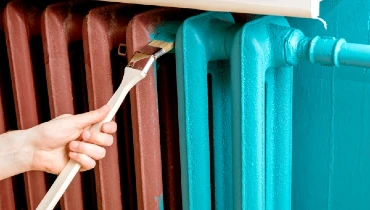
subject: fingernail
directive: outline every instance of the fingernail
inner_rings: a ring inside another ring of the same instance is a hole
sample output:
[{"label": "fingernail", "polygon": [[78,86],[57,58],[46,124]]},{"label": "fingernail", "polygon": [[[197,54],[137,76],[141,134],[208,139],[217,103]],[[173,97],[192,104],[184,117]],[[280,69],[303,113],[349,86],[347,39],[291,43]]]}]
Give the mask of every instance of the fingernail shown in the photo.
[{"label": "fingernail", "polygon": [[74,156],[73,157],[77,156],[77,153],[75,152],[70,152],[70,156]]},{"label": "fingernail", "polygon": [[105,105],[101,107],[98,111],[103,113],[106,112],[109,107],[106,105]]},{"label": "fingernail", "polygon": [[73,142],[70,143],[70,145],[72,149],[76,149],[78,146],[78,142],[73,141]]}]

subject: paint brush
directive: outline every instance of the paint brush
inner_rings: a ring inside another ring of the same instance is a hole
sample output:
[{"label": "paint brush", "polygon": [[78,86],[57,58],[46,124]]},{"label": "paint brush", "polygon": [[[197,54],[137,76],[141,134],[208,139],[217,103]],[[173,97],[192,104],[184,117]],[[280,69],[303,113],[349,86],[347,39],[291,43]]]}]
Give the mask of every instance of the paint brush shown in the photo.
[{"label": "paint brush", "polygon": [[[155,60],[173,49],[174,45],[174,36],[163,36],[168,38],[164,41],[154,40],[144,47],[139,51],[135,52],[125,69],[125,72],[121,84],[107,104],[110,108],[110,111],[104,120],[94,125],[90,128],[90,131],[100,131],[102,124],[111,121],[121,105],[129,91],[140,81],[145,78]],[[60,199],[73,179],[80,169],[81,165],[70,159],[69,161],[57,178],[38,206],[36,210],[52,210]],[[118,52],[120,55],[126,54],[119,49],[125,48],[125,45],[120,45]],[[163,37],[161,35],[157,38]]]}]

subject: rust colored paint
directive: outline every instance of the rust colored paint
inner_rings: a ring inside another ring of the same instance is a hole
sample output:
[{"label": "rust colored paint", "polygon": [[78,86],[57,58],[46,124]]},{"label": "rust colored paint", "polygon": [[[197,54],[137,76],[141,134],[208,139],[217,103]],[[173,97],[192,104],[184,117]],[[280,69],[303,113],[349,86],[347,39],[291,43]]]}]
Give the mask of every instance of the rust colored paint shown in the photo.
[{"label": "rust colored paint", "polygon": [[[138,202],[138,209],[159,209],[163,207],[163,188],[162,175],[161,146],[158,110],[157,101],[157,91],[155,78],[153,68],[152,68],[144,80],[139,83],[132,89],[130,93],[132,112],[135,164],[137,184]],[[184,20],[189,14],[184,9],[162,8],[142,13],[134,17],[127,30],[127,53],[128,59],[132,58],[134,52],[147,45],[150,41],[150,34],[154,32],[156,26],[164,21],[173,20]],[[163,169],[166,174],[166,188],[168,198],[165,198],[165,206],[170,209],[177,209],[181,207],[181,201],[176,198],[180,196],[179,182],[182,182],[178,178],[178,171]],[[180,163],[178,155],[179,147],[174,150],[170,154],[166,148],[164,157],[169,158],[163,162],[165,167]],[[177,128],[172,131],[162,133],[165,144],[172,141],[178,141],[177,132]],[[178,143],[169,143],[167,148],[171,148]],[[170,67],[172,71],[176,71],[174,65]],[[170,120],[168,118],[163,121]],[[165,124],[170,124],[170,121]],[[180,167],[180,164],[175,167]],[[166,66],[168,64],[162,63]]]},{"label": "rust colored paint", "polygon": [[[47,88],[39,86],[42,85],[42,75],[43,68],[35,68],[39,63],[38,54],[31,54],[31,49],[36,51],[41,47],[36,39],[40,38],[40,23],[41,9],[25,3],[17,2],[11,2],[7,4],[4,13],[4,24],[6,40],[8,48],[8,52],[14,96],[18,126],[19,129],[27,129],[36,125],[49,118],[49,113],[45,113],[45,110],[48,110],[47,104],[43,103],[45,99],[38,96]],[[33,172],[26,172],[24,176],[28,209],[35,209],[47,191],[45,176],[44,172],[31,171]],[[44,109],[44,114],[39,111]]]},{"label": "rust colored paint", "polygon": [[167,54],[158,60],[157,81],[158,95],[159,115],[161,142],[163,180],[164,190],[164,203],[165,209],[182,209],[181,183],[181,174],[180,161],[178,119],[177,106],[176,65],[174,54]]},{"label": "rust colored paint", "polygon": [[[94,9],[89,12],[85,19],[83,26],[84,48],[85,53],[86,73],[89,101],[89,108],[92,110],[100,107],[107,103],[122,80],[122,72],[127,63],[126,58],[117,56],[117,49],[120,43],[126,43],[126,31],[127,25],[135,13],[144,9],[145,7],[138,8],[122,4],[115,4]],[[136,203],[132,201],[136,199],[135,194],[135,182],[133,168],[133,161],[129,154],[132,152],[130,148],[127,121],[127,116],[122,116],[122,114],[126,114],[125,107],[128,106],[128,96],[123,106],[117,114],[115,118],[118,125],[117,135],[114,135],[115,140],[112,146],[107,149],[106,157],[98,162],[95,168],[95,172],[97,191],[98,209],[136,209]]]},{"label": "rust colored paint", "polygon": [[1,189],[0,194],[0,210],[15,210],[15,202],[14,198],[13,189],[12,178],[10,178],[0,181],[0,185]]},{"label": "rust colored paint", "polygon": [[[0,183],[0,210],[14,210],[16,209],[14,196],[12,178],[6,178],[8,179],[1,180]],[[6,99],[3,96],[4,86],[1,85],[0,98],[1,102],[0,103],[0,134],[5,133],[6,131],[5,112],[3,104],[4,104]]]},{"label": "rust colored paint", "polygon": [[[8,178],[1,181],[0,182],[0,210],[16,210],[13,188],[12,178]],[[6,96],[5,98],[6,91],[8,91],[6,86],[4,86],[4,79],[2,74],[7,70],[2,67],[0,70],[1,70],[0,74],[0,82],[1,80],[0,87],[0,134],[5,133],[7,130],[8,124],[7,126],[6,117],[6,105],[5,107],[6,100]],[[0,13],[0,30],[3,31],[3,10],[1,10]],[[3,60],[5,60],[3,56],[7,54],[6,53],[1,51],[5,49],[0,49],[1,50],[0,55],[1,62],[5,62],[6,65],[8,62]]]},{"label": "rust colored paint", "polygon": [[[86,4],[76,5],[66,2],[50,5],[45,10],[42,15],[41,26],[46,72],[51,117],[54,118],[63,114],[76,114],[87,110],[77,108],[76,104],[84,104],[84,98],[78,97],[75,93],[74,88],[79,90],[83,88],[80,81],[74,81],[73,78],[70,57],[71,55],[69,47],[72,43],[82,40],[82,21],[91,6]],[[82,178],[79,172],[73,180],[60,200],[61,208],[67,210],[84,209],[83,192]],[[74,74],[78,73],[76,69],[72,69]]]}]

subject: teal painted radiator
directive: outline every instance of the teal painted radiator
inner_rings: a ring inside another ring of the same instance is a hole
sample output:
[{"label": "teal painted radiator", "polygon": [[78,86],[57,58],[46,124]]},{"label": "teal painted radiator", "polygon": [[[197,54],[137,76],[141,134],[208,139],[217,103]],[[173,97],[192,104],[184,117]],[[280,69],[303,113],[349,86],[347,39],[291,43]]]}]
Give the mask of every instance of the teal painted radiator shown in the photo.
[{"label": "teal painted radiator", "polygon": [[[283,17],[265,17],[245,25],[235,24],[230,13],[205,13],[186,20],[178,32],[176,42],[177,75],[178,85],[180,138],[183,196],[183,205],[185,209],[290,209],[291,179],[291,169],[292,67],[288,66],[284,59],[282,35],[291,30]],[[275,29],[286,28],[279,33],[274,33]]]},{"label": "teal painted radiator", "polygon": [[176,52],[179,122],[183,205],[184,209],[218,209],[291,210],[292,168],[292,100],[293,66],[304,60],[328,66],[339,66],[346,65],[370,67],[370,46],[348,43],[343,39],[337,39],[329,37],[320,37],[308,38],[299,30],[291,28],[284,17],[267,16],[258,18],[246,24],[236,24],[230,13],[207,12],[187,19],[178,30],[176,40]]}]

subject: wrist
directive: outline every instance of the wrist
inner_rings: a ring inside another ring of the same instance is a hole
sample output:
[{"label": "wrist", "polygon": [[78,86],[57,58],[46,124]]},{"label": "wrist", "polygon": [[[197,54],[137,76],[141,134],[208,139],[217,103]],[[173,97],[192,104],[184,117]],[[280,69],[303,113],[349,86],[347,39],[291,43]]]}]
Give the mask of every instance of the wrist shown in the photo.
[{"label": "wrist", "polygon": [[14,143],[16,144],[15,147],[16,148],[14,158],[16,156],[15,161],[22,172],[23,173],[24,172],[33,170],[32,165],[34,149],[29,138],[29,133],[31,132],[27,129],[28,130],[23,130],[13,131],[13,132],[15,139]]},{"label": "wrist", "polygon": [[32,145],[30,145],[30,142],[27,137],[29,132],[26,130],[18,130],[16,131],[12,131],[5,133],[1,135],[0,144],[0,168],[6,169],[8,170],[1,170],[4,172],[0,174],[0,179],[8,177],[28,171],[32,169],[32,155],[33,157]]},{"label": "wrist", "polygon": [[38,149],[37,141],[40,137],[39,136],[39,131],[38,126],[35,126],[24,131],[24,135],[26,136],[27,146],[24,147],[24,151],[27,155],[29,159],[27,162],[27,160],[23,161],[28,169],[32,171],[43,171],[45,167],[43,166],[44,162],[41,154],[39,154]]}]

